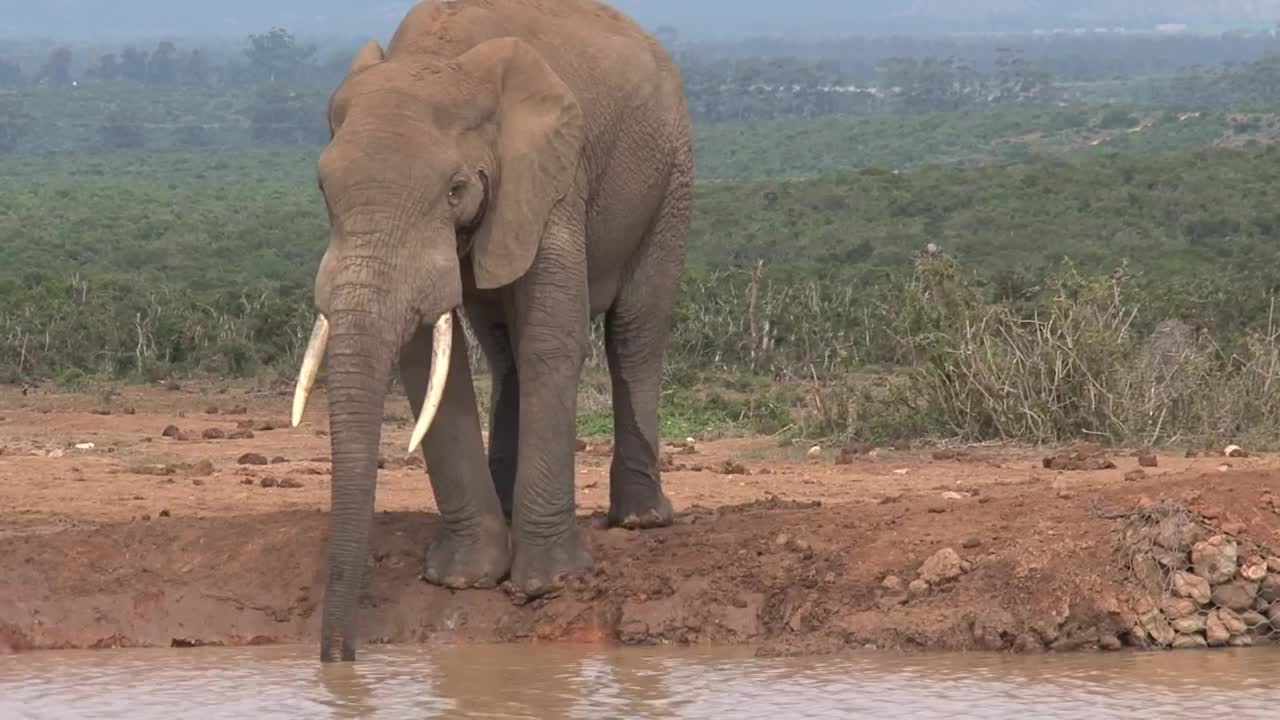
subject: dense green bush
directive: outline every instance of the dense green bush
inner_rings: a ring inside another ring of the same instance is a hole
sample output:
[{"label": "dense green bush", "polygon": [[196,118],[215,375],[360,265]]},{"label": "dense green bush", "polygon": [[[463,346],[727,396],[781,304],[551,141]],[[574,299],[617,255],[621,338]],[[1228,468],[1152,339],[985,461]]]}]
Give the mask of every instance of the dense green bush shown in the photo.
[{"label": "dense green bush", "polygon": [[[863,284],[903,266],[930,241],[988,276],[1021,272],[1033,279],[1068,256],[1085,271],[1108,271],[1127,258],[1135,272],[1164,282],[1225,272],[1249,274],[1280,261],[1280,148],[1220,150],[1148,157],[1102,156],[1074,161],[1051,159],[972,167],[929,167],[896,173],[871,169],[796,180],[709,181],[699,184],[690,250],[691,265],[706,271],[752,267],[763,259],[774,272],[789,271],[811,278],[856,278]],[[192,290],[240,288],[259,281],[309,286],[327,238],[326,220],[314,180],[315,149],[227,153],[126,153],[79,158],[7,160],[0,181],[0,278],[37,270],[63,278],[73,273],[152,273]]]},{"label": "dense green bush", "polygon": [[[668,367],[667,421],[686,429],[699,418],[761,429],[880,438],[906,434],[1044,440],[1086,436],[1118,442],[1158,442],[1264,434],[1280,415],[1270,363],[1277,353],[1272,304],[1277,285],[1269,270],[1280,260],[1280,149],[1267,147],[1152,154],[1101,151],[1072,159],[1045,157],[1003,163],[832,171],[809,178],[706,180],[698,185],[688,273],[681,295]],[[79,157],[7,158],[0,180],[0,379],[147,379],[179,375],[290,378],[311,323],[311,283],[328,231],[314,180],[316,147],[252,151],[124,152]],[[814,133],[787,140],[810,153],[844,131],[824,121]],[[1149,340],[1186,327],[1176,362],[1165,362]],[[1035,115],[1011,114],[983,122],[1006,125],[994,136],[1041,124]],[[952,118],[916,118],[918,134],[942,133]],[[984,143],[978,122],[951,144]],[[1084,121],[1089,132],[1102,132],[1092,116]],[[941,253],[921,253],[929,242],[941,245]],[[1180,130],[1189,120],[1161,119]]]}]

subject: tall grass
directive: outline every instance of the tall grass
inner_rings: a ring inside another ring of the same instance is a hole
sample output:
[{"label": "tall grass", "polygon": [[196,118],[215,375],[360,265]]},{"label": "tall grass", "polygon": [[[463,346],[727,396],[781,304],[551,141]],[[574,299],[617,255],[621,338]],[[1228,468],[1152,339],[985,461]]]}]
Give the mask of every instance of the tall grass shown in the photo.
[{"label": "tall grass", "polygon": [[[944,255],[918,257],[911,269],[869,284],[831,278],[794,278],[759,264],[750,270],[689,274],[677,309],[665,379],[668,411],[690,418],[710,417],[748,429],[787,429],[802,435],[874,439],[931,436],[973,441],[1000,440],[1047,443],[1086,438],[1112,444],[1195,444],[1231,440],[1274,445],[1280,416],[1280,321],[1272,310],[1257,326],[1225,336],[1212,327],[1190,325],[1122,270],[1097,277],[1067,269],[1011,300]],[[207,375],[291,380],[311,324],[310,289],[282,287],[203,292],[120,278],[74,278],[0,283],[0,379],[52,378],[63,382]],[[602,412],[608,393],[602,326],[593,325],[589,412]],[[471,341],[475,368],[484,373],[483,356]]]},{"label": "tall grass", "polygon": [[1160,308],[1148,306],[1124,269],[1105,276],[1083,276],[1071,270],[1044,282],[1040,298],[1024,307],[987,300],[971,285],[963,282],[956,265],[947,258],[920,259],[903,295],[902,313],[887,325],[897,328],[911,360],[898,402],[909,406],[926,432],[969,440],[1062,441],[1086,438],[1113,444],[1189,444],[1243,440],[1259,445],[1273,444],[1278,436],[1275,422],[1280,411],[1280,332],[1274,312],[1274,298],[1264,327],[1228,339],[1235,350],[1227,351],[1211,330],[1159,315]]}]

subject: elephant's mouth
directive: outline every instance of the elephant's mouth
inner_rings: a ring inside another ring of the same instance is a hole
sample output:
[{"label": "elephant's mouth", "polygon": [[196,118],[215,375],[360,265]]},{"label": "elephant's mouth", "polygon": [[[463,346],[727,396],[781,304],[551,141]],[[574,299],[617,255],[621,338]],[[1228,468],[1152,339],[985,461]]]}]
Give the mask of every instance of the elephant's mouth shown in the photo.
[{"label": "elephant's mouth", "polygon": [[[407,451],[412,454],[424,439],[439,408],[448,374],[452,348],[452,334],[453,314],[451,309],[443,314],[434,322],[429,380],[426,388],[422,412],[418,416]],[[321,313],[316,319],[302,362],[295,389],[291,421],[292,427],[297,427],[301,422],[313,385],[326,350],[329,333],[329,320]]]}]

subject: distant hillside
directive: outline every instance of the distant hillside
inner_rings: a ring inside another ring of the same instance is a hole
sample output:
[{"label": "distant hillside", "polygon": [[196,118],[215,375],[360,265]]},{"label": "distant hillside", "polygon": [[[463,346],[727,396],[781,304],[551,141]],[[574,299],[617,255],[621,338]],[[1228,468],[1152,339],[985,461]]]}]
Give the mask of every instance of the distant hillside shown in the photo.
[{"label": "distant hillside", "polygon": [[970,18],[974,16],[1018,18],[1041,22],[1061,21],[1114,23],[1137,22],[1186,22],[1209,23],[1254,21],[1265,22],[1280,20],[1280,3],[1254,0],[1069,0],[979,0],[973,3],[966,0],[899,0],[883,4],[887,8],[897,7],[896,14],[906,16],[951,19]]},{"label": "distant hillside", "polygon": [[[1257,0],[981,0],[794,0],[785,4],[772,0],[737,0],[729,13],[718,9],[727,6],[687,0],[612,0],[612,4],[650,26],[670,24],[689,34],[738,34],[808,31],[832,33],[927,31],[1023,30],[1064,25],[1150,25],[1161,22],[1182,22],[1197,25],[1266,25],[1280,20],[1280,3]],[[28,0],[0,16],[0,36],[158,35],[203,35],[242,34],[272,25],[284,25],[298,33],[386,33],[413,4],[413,0],[374,0],[362,3],[349,0],[226,0],[193,4],[159,0]]]}]

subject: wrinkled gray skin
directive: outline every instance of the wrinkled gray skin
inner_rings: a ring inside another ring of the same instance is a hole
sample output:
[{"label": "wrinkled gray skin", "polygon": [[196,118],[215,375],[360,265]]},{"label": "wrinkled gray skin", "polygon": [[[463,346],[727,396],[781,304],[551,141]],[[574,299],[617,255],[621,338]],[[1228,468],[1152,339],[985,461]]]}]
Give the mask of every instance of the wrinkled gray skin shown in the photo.
[{"label": "wrinkled gray skin", "polygon": [[440,410],[422,445],[443,524],[427,550],[425,575],[430,582],[454,588],[492,587],[508,576],[516,589],[531,596],[543,595],[592,565],[575,523],[574,465],[577,383],[589,347],[589,318],[604,314],[614,404],[615,450],[610,473],[610,523],[636,529],[670,525],[673,510],[660,485],[657,418],[660,372],[685,255],[691,208],[692,172],[690,124],[677,72],[665,51],[633,22],[592,0],[462,0],[419,4],[408,13],[385,51],[372,41],[361,50],[330,102],[331,141],[319,158],[319,180],[331,221],[331,237],[316,278],[315,303],[330,327],[326,353],[333,461],[331,523],[320,659],[355,660],[358,598],[367,559],[385,394],[396,366],[415,413],[422,411],[436,317],[462,307],[476,331],[494,375],[487,456],[460,324],[454,323],[452,353]]}]

